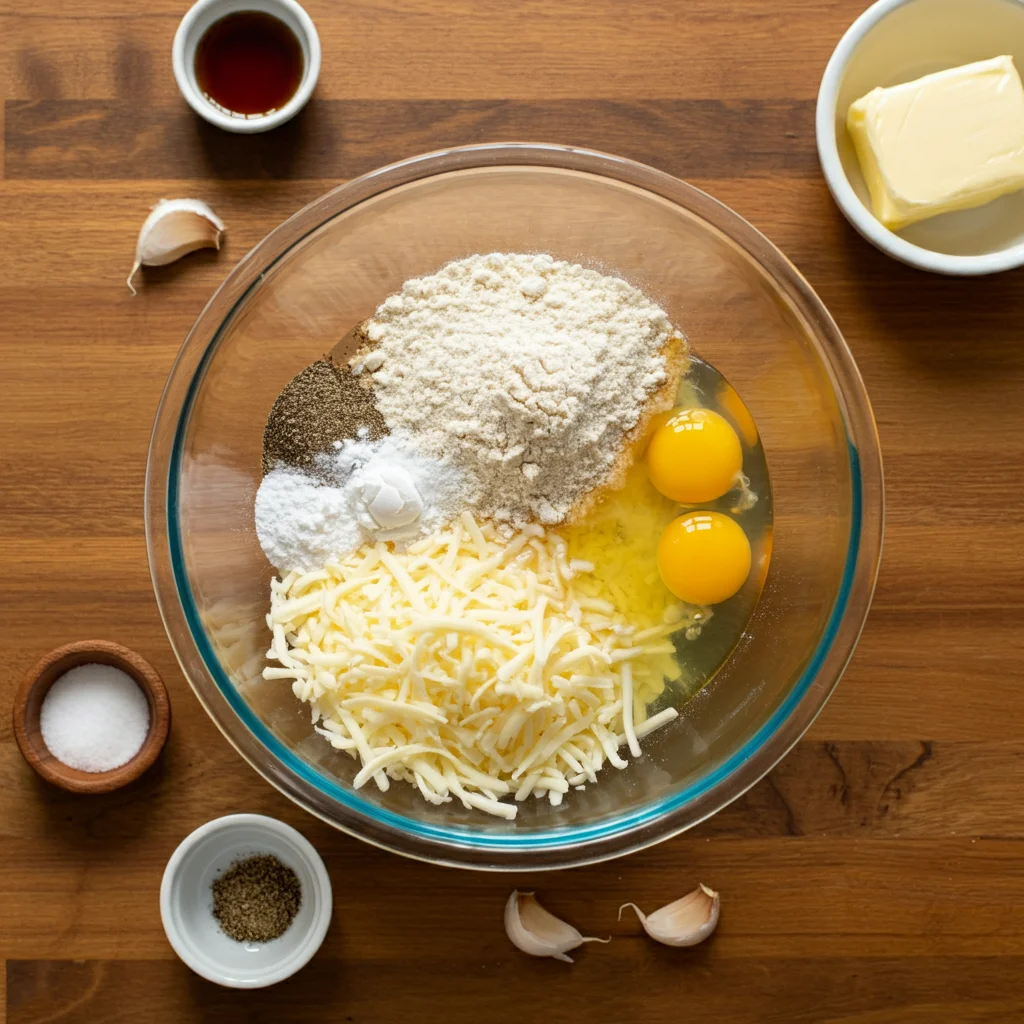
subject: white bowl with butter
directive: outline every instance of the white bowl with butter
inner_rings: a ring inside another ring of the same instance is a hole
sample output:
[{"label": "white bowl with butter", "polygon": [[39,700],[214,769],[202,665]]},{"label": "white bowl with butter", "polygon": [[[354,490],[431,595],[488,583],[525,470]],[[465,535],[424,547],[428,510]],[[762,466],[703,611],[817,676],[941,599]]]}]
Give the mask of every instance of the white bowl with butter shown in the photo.
[{"label": "white bowl with butter", "polygon": [[[905,263],[932,272],[964,276],[990,274],[1024,265],[1024,190],[997,194],[1015,186],[1015,174],[1024,185],[1024,160],[1017,161],[1013,151],[1024,124],[1017,124],[1018,107],[1005,101],[1015,84],[1002,63],[968,70],[962,66],[1009,56],[1024,76],[1024,0],[879,0],[852,25],[829,60],[819,92],[815,117],[820,162],[833,197],[851,224],[877,248]],[[871,155],[865,161],[877,195],[886,180],[895,184],[891,200],[880,202],[878,213],[893,226],[887,227],[873,210],[871,191],[846,120],[856,100],[855,121],[866,127],[860,132],[861,154],[873,153],[882,168],[875,169]],[[911,147],[901,133],[902,117],[913,108],[915,138]],[[999,197],[968,209],[956,209],[971,193],[978,202],[995,193]],[[953,137],[962,139],[951,160],[942,158]],[[993,154],[1001,155],[999,173],[991,173]],[[985,112],[973,120],[974,109]]]}]

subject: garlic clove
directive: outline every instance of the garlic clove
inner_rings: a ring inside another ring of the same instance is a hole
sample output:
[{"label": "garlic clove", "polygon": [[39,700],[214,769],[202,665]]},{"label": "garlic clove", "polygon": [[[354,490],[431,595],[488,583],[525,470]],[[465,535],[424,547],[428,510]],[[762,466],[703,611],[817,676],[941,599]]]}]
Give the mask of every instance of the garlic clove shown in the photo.
[{"label": "garlic clove", "polygon": [[701,884],[696,890],[646,916],[634,903],[625,903],[619,910],[620,920],[623,908],[630,907],[635,911],[648,935],[660,943],[675,947],[687,947],[699,944],[711,935],[718,923],[720,912],[720,898],[717,892]]},{"label": "garlic clove", "polygon": [[566,954],[583,943],[592,942],[608,943],[612,940],[582,936],[578,930],[566,922],[556,917],[540,905],[533,893],[521,893],[514,889],[506,904],[504,916],[505,929],[511,942],[523,952],[533,956],[554,958],[564,962],[573,963],[572,959]]},{"label": "garlic clove", "polygon": [[210,247],[219,249],[221,236],[225,229],[224,224],[206,203],[193,199],[161,199],[153,208],[140,230],[137,242],[135,262],[126,283],[133,294],[137,293],[131,281],[142,265],[159,266],[168,264],[197,249]]}]

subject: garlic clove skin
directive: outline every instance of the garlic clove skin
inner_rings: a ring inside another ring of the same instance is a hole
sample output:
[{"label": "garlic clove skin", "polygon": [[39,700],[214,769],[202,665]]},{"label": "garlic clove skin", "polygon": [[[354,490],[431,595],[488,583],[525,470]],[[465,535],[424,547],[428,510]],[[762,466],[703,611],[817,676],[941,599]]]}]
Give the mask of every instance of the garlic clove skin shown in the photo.
[{"label": "garlic clove skin", "polygon": [[523,952],[533,956],[553,958],[568,963],[574,963],[567,953],[585,942],[607,942],[611,939],[584,937],[576,928],[556,917],[540,905],[533,893],[524,893],[514,890],[506,904],[504,916],[505,929],[511,942]]},{"label": "garlic clove skin", "polygon": [[221,235],[226,230],[223,222],[205,202],[193,199],[161,200],[156,204],[143,224],[138,237],[134,265],[127,281],[129,289],[136,294],[132,281],[141,265],[160,266],[168,264],[195,250],[202,248],[220,248]]},{"label": "garlic clove skin", "polygon": [[620,920],[623,908],[630,907],[634,910],[648,935],[656,941],[672,947],[689,947],[701,943],[713,933],[718,923],[720,912],[720,898],[718,893],[700,883],[696,890],[646,916],[634,903],[625,903],[619,910]]}]

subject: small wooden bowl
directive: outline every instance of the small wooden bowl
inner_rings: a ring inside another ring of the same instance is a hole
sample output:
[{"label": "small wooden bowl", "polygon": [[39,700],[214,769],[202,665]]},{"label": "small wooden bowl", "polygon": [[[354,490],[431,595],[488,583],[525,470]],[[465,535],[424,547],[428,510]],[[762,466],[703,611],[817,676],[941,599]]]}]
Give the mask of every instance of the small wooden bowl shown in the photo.
[{"label": "small wooden bowl", "polygon": [[[170,724],[170,702],[161,678],[148,662],[130,649],[109,641],[96,640],[72,643],[53,650],[39,661],[24,677],[16,694],[13,710],[14,733],[22,754],[31,767],[48,782],[69,791],[79,793],[104,793],[112,791],[136,779],[154,763],[168,736]],[[46,747],[41,734],[40,715],[43,699],[54,682],[69,670],[84,664],[104,664],[120,669],[132,677],[146,695],[150,712],[149,731],[139,751],[125,764],[106,772],[86,772],[64,765]]]}]

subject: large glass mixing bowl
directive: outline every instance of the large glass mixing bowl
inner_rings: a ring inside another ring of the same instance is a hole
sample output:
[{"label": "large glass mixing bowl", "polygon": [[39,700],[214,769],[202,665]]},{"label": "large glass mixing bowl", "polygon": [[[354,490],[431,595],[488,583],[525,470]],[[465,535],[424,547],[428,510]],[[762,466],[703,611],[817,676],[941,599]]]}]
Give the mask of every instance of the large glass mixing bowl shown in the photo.
[{"label": "large glass mixing bowl", "polygon": [[[196,695],[230,742],[258,772],[301,806],[352,835],[396,852],[450,865],[524,869],[577,865],[628,853],[687,829],[740,795],[778,762],[821,710],[851,655],[868,611],[881,550],[884,498],[880,454],[870,406],[852,356],[825,308],[789,262],[748,223],[702,192],[656,170],[611,156],[554,146],[508,144],[465,148],[415,158],[359,178],[323,196],[283,223],[238,264],[199,317],[176,359],[156,418],[146,484],[147,543],[155,590],[169,638]],[[265,419],[278,392],[294,374],[332,347],[406,279],[434,271],[450,259],[488,251],[544,252],[621,275],[659,302],[689,337],[696,353],[716,366],[736,387],[760,429],[774,489],[774,549],[761,598],[739,644],[711,682],[671,724],[645,740],[643,757],[621,772],[606,766],[598,784],[570,794],[560,807],[530,799],[512,823],[452,804],[431,807],[408,784],[393,784],[386,793],[350,785],[358,764],[313,733],[308,708],[293,697],[288,683],[262,681],[271,570],[256,539],[253,518]]]}]

